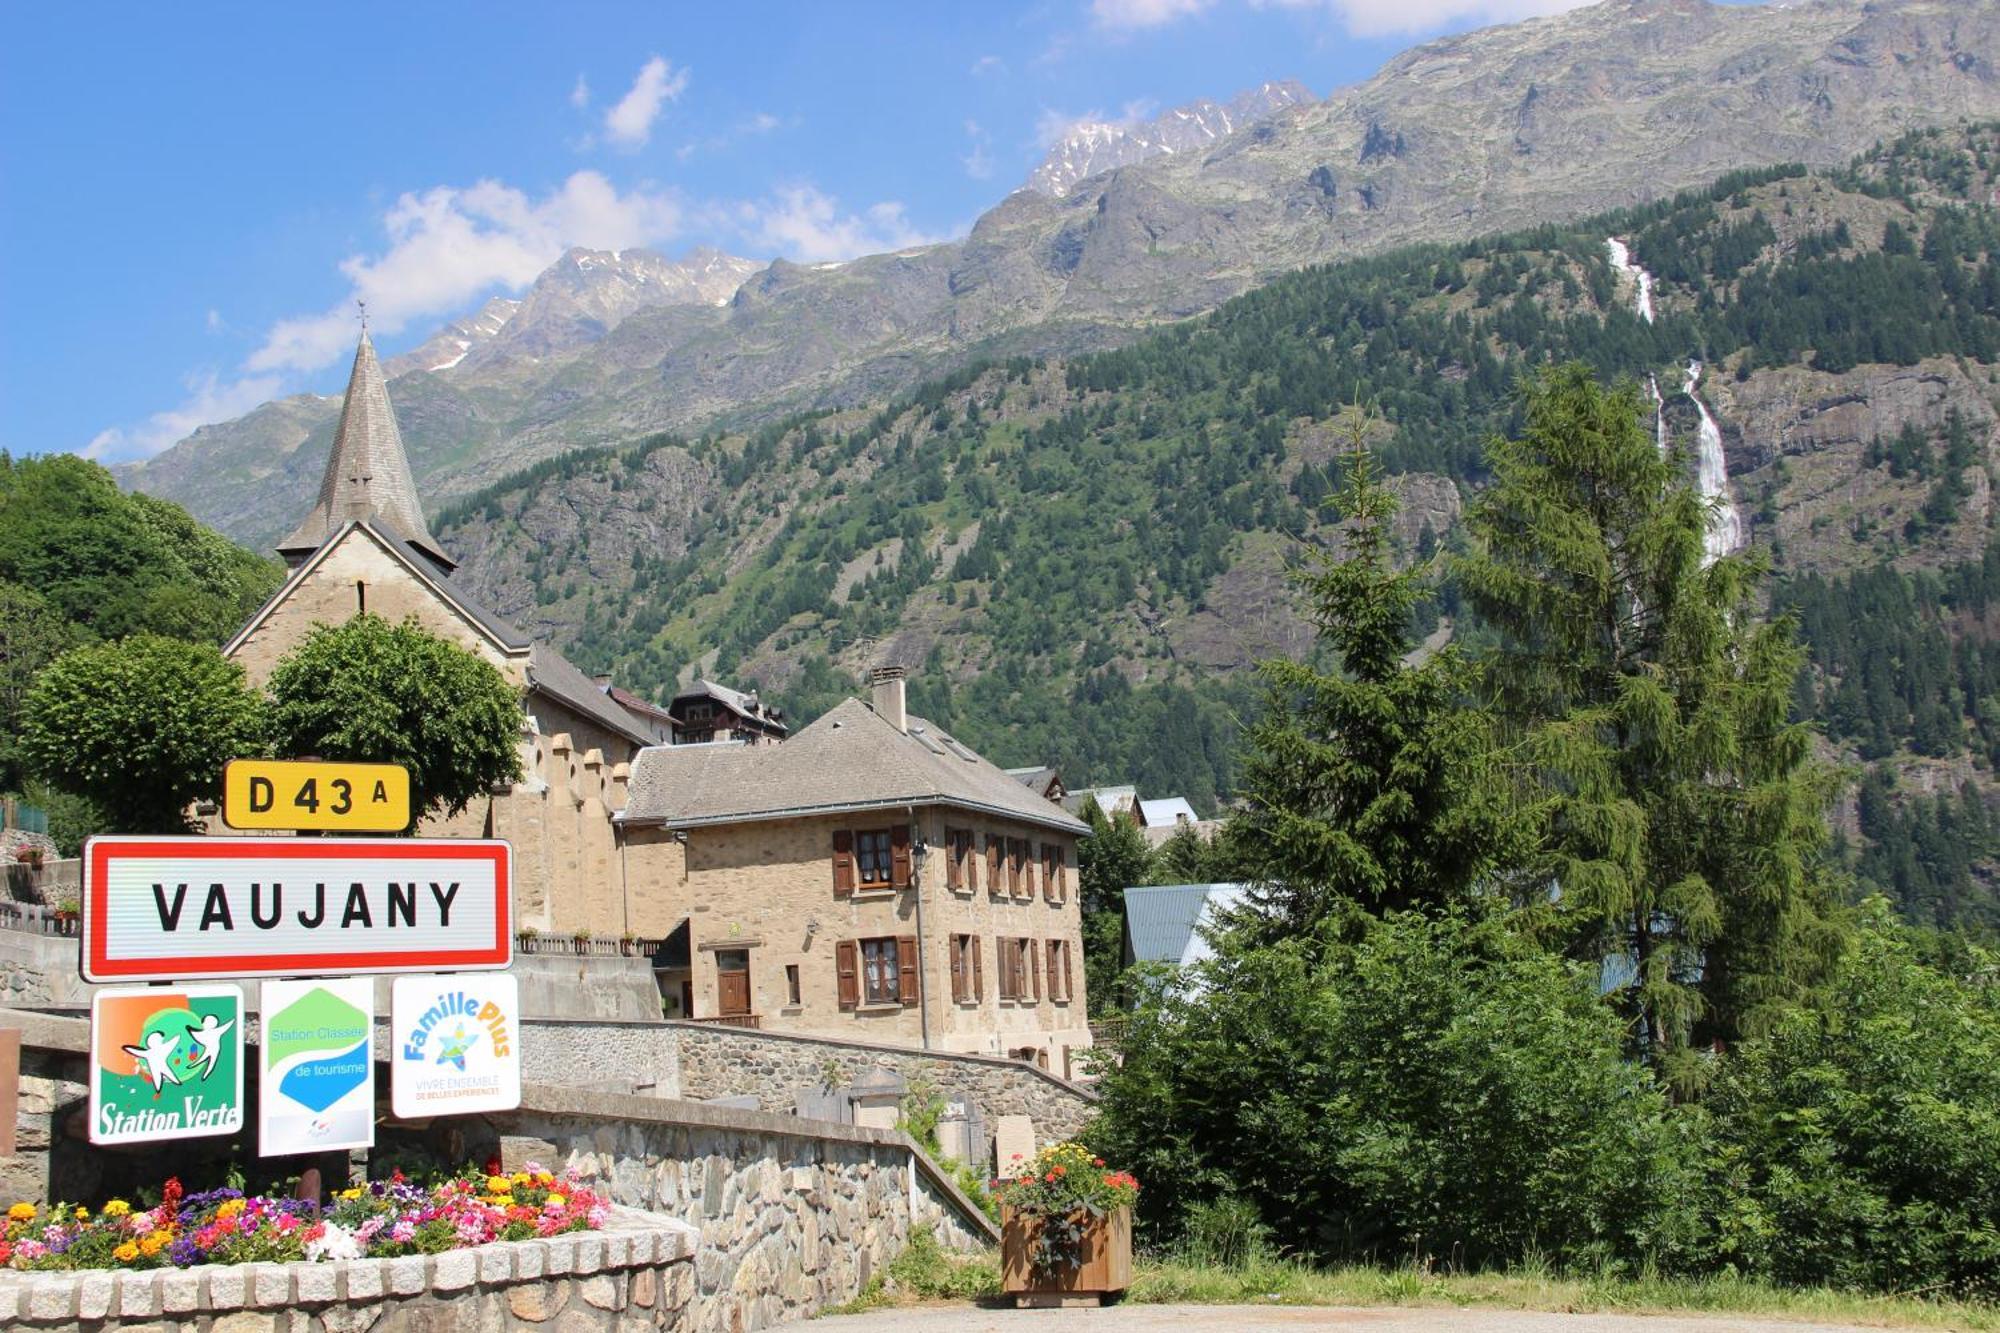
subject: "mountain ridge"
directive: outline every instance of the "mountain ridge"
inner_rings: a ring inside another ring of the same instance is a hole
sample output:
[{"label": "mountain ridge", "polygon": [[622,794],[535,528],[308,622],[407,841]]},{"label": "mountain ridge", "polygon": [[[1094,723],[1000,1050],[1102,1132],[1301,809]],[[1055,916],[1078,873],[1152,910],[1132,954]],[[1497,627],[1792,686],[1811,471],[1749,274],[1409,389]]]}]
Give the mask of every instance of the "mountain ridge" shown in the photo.
[{"label": "mountain ridge", "polygon": [[[964,240],[822,268],[777,262],[747,277],[727,304],[634,309],[593,341],[534,357],[498,357],[488,343],[447,374],[406,373],[395,389],[418,480],[434,505],[471,492],[497,474],[583,447],[880,398],[980,356],[1063,355],[1120,344],[1157,325],[1201,313],[1277,274],[1418,239],[1450,240],[1615,207],[1698,185],[1729,169],[1789,159],[1831,165],[1912,124],[2000,114],[2000,12],[1909,0],[1768,10],[1710,6],[1698,0],[1617,0],[1587,9],[1430,42],[1390,60],[1379,75],[1316,103],[1289,107],[1198,152],[1163,156],[1092,177],[1062,200],[1021,189],[981,216]],[[123,483],[171,497],[240,540],[264,543],[292,520],[290,497],[315,473],[331,410],[290,399],[203,431],[156,458],[120,470]]]}]

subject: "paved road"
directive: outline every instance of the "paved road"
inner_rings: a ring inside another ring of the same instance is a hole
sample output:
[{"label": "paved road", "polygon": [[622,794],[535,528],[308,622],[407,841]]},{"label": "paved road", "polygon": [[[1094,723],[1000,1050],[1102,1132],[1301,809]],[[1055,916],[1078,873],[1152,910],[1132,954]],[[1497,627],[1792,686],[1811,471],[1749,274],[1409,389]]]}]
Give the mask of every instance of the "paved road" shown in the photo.
[{"label": "paved road", "polygon": [[1101,1309],[1023,1311],[956,1306],[889,1310],[817,1320],[809,1326],[813,1333],[1232,1333],[1271,1330],[1340,1329],[1347,1333],[1851,1333],[1859,1326],[1819,1324],[1741,1317],[1574,1314],[1450,1308],[1384,1308],[1362,1309],[1318,1307],[1122,1305]]}]

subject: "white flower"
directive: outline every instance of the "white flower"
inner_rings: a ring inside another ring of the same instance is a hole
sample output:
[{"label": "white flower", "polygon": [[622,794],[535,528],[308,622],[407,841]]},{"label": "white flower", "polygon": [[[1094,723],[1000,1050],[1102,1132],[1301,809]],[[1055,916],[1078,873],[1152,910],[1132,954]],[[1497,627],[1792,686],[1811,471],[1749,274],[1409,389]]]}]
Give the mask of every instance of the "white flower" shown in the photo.
[{"label": "white flower", "polygon": [[363,1255],[363,1247],[354,1233],[328,1220],[323,1225],[323,1232],[319,1239],[305,1243],[304,1250],[307,1258],[314,1261],[360,1259]]}]

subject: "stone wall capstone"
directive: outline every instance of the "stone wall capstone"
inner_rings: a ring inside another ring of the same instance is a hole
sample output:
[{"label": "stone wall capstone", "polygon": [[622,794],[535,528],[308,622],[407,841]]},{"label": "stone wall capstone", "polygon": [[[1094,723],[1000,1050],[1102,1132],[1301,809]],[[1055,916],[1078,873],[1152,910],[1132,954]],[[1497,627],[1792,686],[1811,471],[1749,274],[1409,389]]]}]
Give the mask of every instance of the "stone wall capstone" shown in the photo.
[{"label": "stone wall capstone", "polygon": [[790,1114],[803,1096],[822,1091],[830,1074],[847,1087],[873,1071],[892,1072],[911,1085],[930,1083],[948,1100],[967,1100],[978,1107],[988,1125],[1004,1115],[1027,1115],[1033,1120],[1039,1142],[1075,1137],[1096,1111],[1095,1093],[1022,1061],[745,1030],[697,1023],[668,1022],[679,1038],[679,1093],[696,1101],[731,1095],[755,1094],[766,1112]]}]

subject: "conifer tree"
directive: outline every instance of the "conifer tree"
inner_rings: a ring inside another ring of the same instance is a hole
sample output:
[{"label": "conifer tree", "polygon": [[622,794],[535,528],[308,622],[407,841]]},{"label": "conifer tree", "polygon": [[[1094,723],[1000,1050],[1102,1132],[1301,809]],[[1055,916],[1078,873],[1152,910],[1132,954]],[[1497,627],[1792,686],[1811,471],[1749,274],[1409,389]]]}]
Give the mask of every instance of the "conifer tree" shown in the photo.
[{"label": "conifer tree", "polygon": [[1547,872],[1530,895],[1582,961],[1601,964],[1641,1052],[1663,1065],[1697,1041],[1735,1038],[1812,985],[1840,941],[1823,850],[1831,774],[1810,757],[1808,727],[1789,718],[1789,698],[1802,658],[1789,616],[1759,623],[1751,603],[1764,569],[1758,556],[1743,553],[1703,564],[1704,507],[1679,459],[1661,457],[1635,387],[1605,390],[1581,364],[1551,368],[1524,386],[1525,433],[1490,446],[1494,483],[1467,516],[1474,547],[1455,567],[1468,602],[1501,637],[1484,678],[1517,774],[1541,825]]},{"label": "conifer tree", "polygon": [[1272,659],[1259,666],[1270,693],[1263,715],[1251,732],[1243,789],[1249,808],[1232,822],[1228,839],[1250,884],[1246,927],[1258,938],[1313,936],[1342,911],[1442,910],[1462,900],[1518,857],[1521,828],[1493,777],[1488,719],[1466,699],[1472,680],[1468,664],[1454,646],[1426,656],[1414,652],[1411,611],[1431,595],[1433,570],[1428,564],[1395,569],[1389,527],[1397,500],[1382,486],[1358,425],[1335,503],[1344,522],[1339,553],[1318,550],[1295,576],[1309,603],[1325,662]]}]

